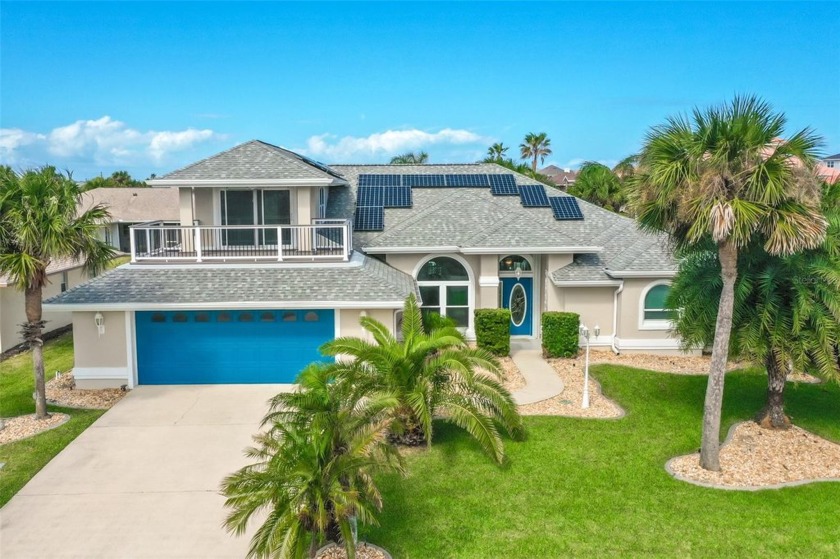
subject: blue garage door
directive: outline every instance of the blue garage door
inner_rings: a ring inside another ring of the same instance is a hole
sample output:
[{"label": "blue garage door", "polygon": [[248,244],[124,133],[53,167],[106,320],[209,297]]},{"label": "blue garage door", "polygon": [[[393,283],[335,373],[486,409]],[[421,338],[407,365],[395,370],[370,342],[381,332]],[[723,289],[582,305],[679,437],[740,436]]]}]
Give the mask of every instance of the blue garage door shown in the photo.
[{"label": "blue garage door", "polygon": [[283,383],[293,382],[299,371],[311,362],[327,360],[318,351],[319,346],[334,337],[334,310],[245,310],[239,311],[191,311],[135,312],[138,377],[139,384]]}]

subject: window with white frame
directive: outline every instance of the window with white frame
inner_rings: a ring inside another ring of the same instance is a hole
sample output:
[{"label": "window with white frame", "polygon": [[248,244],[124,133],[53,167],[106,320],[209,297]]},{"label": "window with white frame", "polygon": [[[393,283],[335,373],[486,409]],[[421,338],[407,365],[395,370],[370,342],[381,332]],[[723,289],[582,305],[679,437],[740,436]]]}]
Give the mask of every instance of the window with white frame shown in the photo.
[{"label": "window with white frame", "polygon": [[833,160],[830,160],[826,161],[826,166],[829,168],[834,168],[835,166],[835,161]]},{"label": "window with white frame", "polygon": [[319,190],[319,199],[318,218],[325,218],[328,198],[328,189],[322,186]]},{"label": "window with white frame", "polygon": [[644,329],[667,329],[671,326],[671,322],[673,315],[673,311],[666,308],[666,302],[670,289],[670,285],[665,282],[659,282],[649,285],[642,295],[642,306],[640,319],[640,326]]},{"label": "window with white frame", "polygon": [[432,259],[425,263],[419,271],[417,276],[417,280],[422,302],[421,309],[424,317],[432,313],[436,313],[451,319],[460,327],[469,328],[470,306],[470,298],[469,294],[470,286],[469,275],[463,264],[453,258],[441,256]]}]

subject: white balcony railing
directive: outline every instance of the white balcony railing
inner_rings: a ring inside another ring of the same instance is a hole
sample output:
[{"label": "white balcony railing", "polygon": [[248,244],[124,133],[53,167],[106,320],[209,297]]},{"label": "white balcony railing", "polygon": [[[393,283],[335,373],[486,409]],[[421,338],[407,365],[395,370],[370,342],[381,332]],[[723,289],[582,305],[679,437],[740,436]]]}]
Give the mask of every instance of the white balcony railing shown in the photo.
[{"label": "white balcony railing", "polygon": [[318,219],[311,225],[252,225],[230,226],[174,226],[160,221],[141,224],[130,227],[130,242],[132,262],[180,262],[259,261],[283,262],[288,261],[348,261],[352,250],[352,228],[349,220],[337,219]]}]

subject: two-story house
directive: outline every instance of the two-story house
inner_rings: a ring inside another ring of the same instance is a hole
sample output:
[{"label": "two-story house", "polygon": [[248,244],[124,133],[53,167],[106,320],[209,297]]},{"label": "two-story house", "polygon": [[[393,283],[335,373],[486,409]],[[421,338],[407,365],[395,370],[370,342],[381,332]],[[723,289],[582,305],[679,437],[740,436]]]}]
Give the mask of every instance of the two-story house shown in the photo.
[{"label": "two-story house", "polygon": [[585,202],[493,164],[433,165],[323,165],[284,149],[253,140],[149,182],[155,187],[178,188],[180,226],[151,222],[130,227],[130,263],[47,301],[47,309],[73,312],[76,381],[80,387],[155,384],[291,382],[306,363],[322,359],[317,347],[336,336],[361,335],[360,316],[373,316],[397,331],[403,302],[410,293],[419,295],[424,312],[436,312],[452,319],[474,339],[474,309],[503,307],[512,310],[511,335],[538,338],[542,311],[565,310],[580,313],[583,323],[600,326],[601,334],[592,344],[619,351],[676,351],[680,344],[671,335],[663,302],[676,267],[663,237],[640,232],[634,221]]}]

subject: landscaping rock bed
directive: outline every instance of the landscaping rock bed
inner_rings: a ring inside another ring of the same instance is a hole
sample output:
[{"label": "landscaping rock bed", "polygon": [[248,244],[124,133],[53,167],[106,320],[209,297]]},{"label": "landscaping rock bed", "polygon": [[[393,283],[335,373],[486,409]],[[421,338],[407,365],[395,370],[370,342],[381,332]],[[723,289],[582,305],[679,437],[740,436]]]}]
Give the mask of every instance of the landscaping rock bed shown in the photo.
[{"label": "landscaping rock bed", "polygon": [[72,373],[63,373],[55,377],[46,384],[46,394],[48,402],[55,405],[77,408],[102,409],[109,409],[125,396],[127,392],[120,389],[107,389],[85,390],[76,389]]},{"label": "landscaping rock bed", "polygon": [[700,468],[698,453],[676,457],[666,464],[666,469],[678,479],[691,483],[718,488],[751,490],[783,487],[787,485],[797,485],[817,481],[840,481],[840,444],[833,443],[795,426],[787,430],[766,430],[752,422],[743,422],[732,427],[720,454],[721,472],[713,472]]},{"label": "landscaping rock bed", "polygon": [[70,415],[59,413],[52,413],[48,418],[41,420],[36,420],[34,414],[19,416],[3,420],[5,426],[0,432],[0,445],[9,443],[24,439],[41,433],[54,428],[58,427],[70,419]]},{"label": "landscaping rock bed", "polygon": [[547,360],[557,372],[564,384],[564,390],[560,395],[536,403],[519,406],[519,410],[522,415],[553,415],[590,418],[609,418],[613,419],[622,417],[625,412],[619,405],[602,394],[600,384],[590,375],[589,384],[590,407],[586,409],[581,409],[584,381],[584,369],[583,358],[574,359],[551,359]]},{"label": "landscaping rock bed", "polygon": [[526,384],[525,379],[517,366],[510,357],[506,356],[498,358],[500,364],[504,375],[503,384],[506,389],[511,392],[523,388]]},{"label": "landscaping rock bed", "polygon": [[[391,555],[381,548],[364,542],[358,542],[356,549],[356,559],[392,559]],[[347,559],[345,548],[331,544],[319,550],[315,559]]]}]

